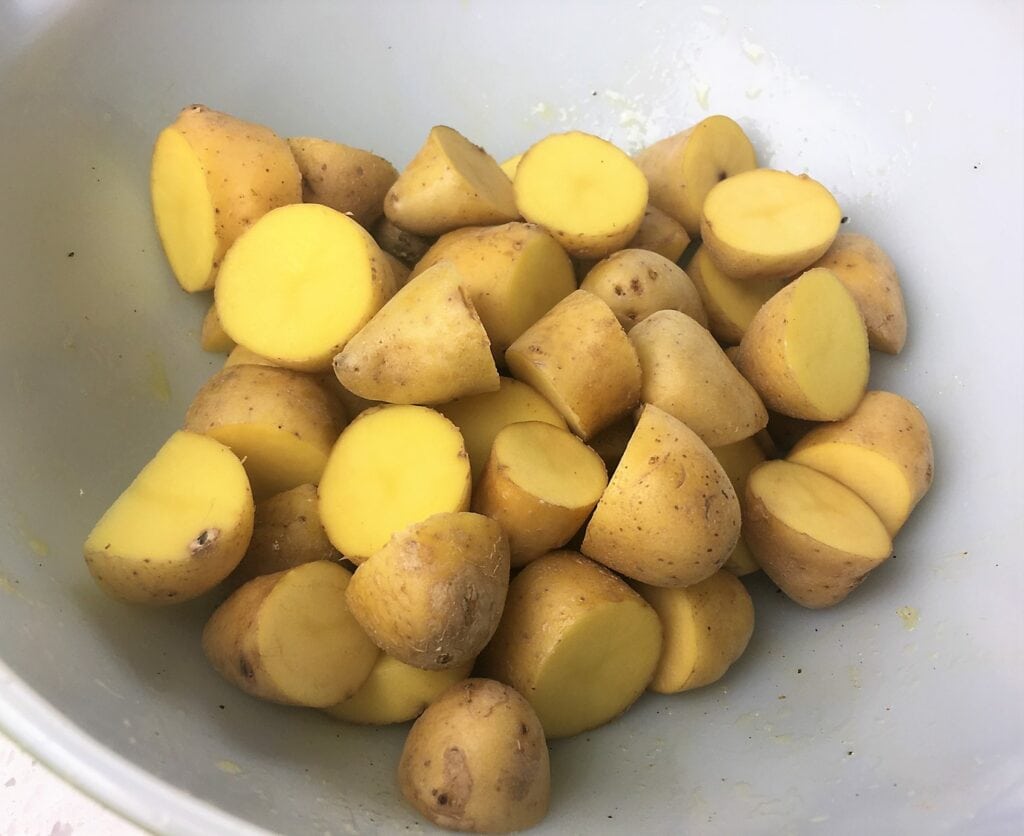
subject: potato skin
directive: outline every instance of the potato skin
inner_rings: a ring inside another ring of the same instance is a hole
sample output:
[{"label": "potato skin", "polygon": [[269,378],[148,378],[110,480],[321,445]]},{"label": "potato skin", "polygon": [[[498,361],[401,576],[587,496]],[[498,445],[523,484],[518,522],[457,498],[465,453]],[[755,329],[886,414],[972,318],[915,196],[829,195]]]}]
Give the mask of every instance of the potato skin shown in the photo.
[{"label": "potato skin", "polygon": [[689,586],[711,575],[723,565],[734,548],[740,533],[740,508],[738,499],[725,471],[699,437],[682,422],[654,406],[646,405],[626,450],[587,527],[582,546],[583,554],[626,576],[654,586]]},{"label": "potato skin", "polygon": [[479,514],[458,512],[437,514],[396,534],[384,547],[358,566],[345,596],[352,613],[377,645],[402,662],[428,670],[440,670],[458,666],[476,657],[490,639],[498,625],[508,589],[510,559],[507,539],[496,522]]},{"label": "potato skin", "polygon": [[547,745],[539,720],[529,703],[513,689],[495,681],[476,678],[456,684],[429,706],[414,724],[405,743],[398,769],[398,784],[405,799],[432,823],[454,830],[488,833],[523,830],[538,823],[547,812],[550,798],[550,769]]}]

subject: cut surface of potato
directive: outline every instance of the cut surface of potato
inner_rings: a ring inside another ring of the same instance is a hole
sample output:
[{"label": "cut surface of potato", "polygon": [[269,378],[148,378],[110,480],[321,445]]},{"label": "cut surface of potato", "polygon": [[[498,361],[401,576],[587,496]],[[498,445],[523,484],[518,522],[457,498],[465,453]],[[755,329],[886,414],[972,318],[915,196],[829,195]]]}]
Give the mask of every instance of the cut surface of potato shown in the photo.
[{"label": "cut surface of potato", "polygon": [[701,210],[707,194],[716,184],[729,177],[756,168],[755,150],[739,125],[726,116],[712,115],[687,130],[664,139],[638,153],[634,158],[649,182],[651,203],[678,221],[692,237],[700,230]]},{"label": "cut surface of potato", "polygon": [[366,150],[314,137],[295,137],[287,140],[302,177],[303,202],[322,204],[353,217],[362,227],[368,228],[382,215],[385,195],[399,175],[390,162]]},{"label": "cut surface of potato", "polygon": [[726,179],[712,188],[704,202],[700,230],[703,243],[715,264],[727,275],[738,279],[771,280],[793,276],[811,265],[826,252],[837,234],[841,220],[841,211],[835,199],[824,186],[807,176],[769,169],[754,169]]},{"label": "cut surface of potato", "polygon": [[585,440],[590,438],[625,415],[639,400],[641,373],[635,351],[613,312],[602,299],[583,290],[577,290],[563,300],[519,337],[506,351],[506,360],[513,375],[534,388],[559,411],[573,430]]},{"label": "cut surface of potato", "polygon": [[648,198],[648,184],[640,170],[626,154],[601,138],[577,131],[547,136],[525,152],[516,172],[514,184],[516,206],[523,217],[546,228],[572,256],[586,258],[600,258],[622,248],[636,233],[642,221]]},{"label": "cut surface of potato", "polygon": [[327,538],[320,521],[316,488],[313,484],[305,484],[257,502],[252,536],[244,558],[229,578],[230,584],[238,586],[253,578],[274,573],[317,560],[337,560],[340,556]]},{"label": "cut surface of potato", "polygon": [[853,233],[840,233],[824,256],[813,265],[830,269],[854,296],[865,320],[870,348],[892,354],[900,354],[907,337],[907,316],[902,292],[895,266],[878,244],[865,235]]},{"label": "cut surface of potato", "polygon": [[425,143],[388,192],[385,202],[385,212],[388,218],[400,228],[420,235],[435,236],[459,227],[499,224],[514,220],[518,215],[509,178],[492,157],[452,128],[443,125],[432,128]]},{"label": "cut surface of potato", "polygon": [[624,249],[599,262],[589,272],[579,287],[602,298],[614,312],[620,323],[627,332],[635,325],[658,310],[677,310],[689,316],[703,326],[707,326],[707,318],[699,294],[686,273],[671,261],[656,253],[639,249]]},{"label": "cut surface of potato", "polygon": [[444,670],[424,670],[407,664],[382,652],[365,682],[358,691],[345,701],[325,709],[329,715],[348,722],[371,725],[386,725],[406,722],[414,719],[451,686],[467,678],[471,672],[472,662]]},{"label": "cut surface of potato", "polygon": [[580,528],[600,498],[608,480],[604,464],[600,457],[569,431],[541,422],[523,422],[508,425],[497,434],[482,478],[473,498],[473,510],[497,520],[508,537],[512,565],[517,567],[566,544]]},{"label": "cut surface of potato", "polygon": [[352,575],[334,562],[318,561],[250,581],[230,596],[213,614],[203,630],[203,650],[214,667],[227,680],[253,696],[279,703],[322,708],[334,705],[356,693],[372,670],[380,653],[346,607],[345,594]]},{"label": "cut surface of potato", "polygon": [[397,532],[384,546],[359,565],[347,593],[348,607],[376,644],[388,654],[416,667],[437,670],[460,666],[478,656],[498,625],[510,580],[508,542],[498,522],[477,513],[439,513]]},{"label": "cut surface of potato", "polygon": [[343,432],[332,450],[318,487],[321,519],[330,540],[345,557],[358,564],[385,545],[393,534],[436,513],[466,510],[469,504],[471,483],[469,462],[459,430],[441,414],[422,406],[386,406],[368,410],[356,418]]},{"label": "cut surface of potato", "polygon": [[892,542],[884,525],[868,504],[848,488],[826,475],[806,466],[776,459],[756,467],[748,477],[744,507],[745,537],[758,563],[770,578],[795,602],[810,608],[831,606],[842,600],[861,582],[868,572],[887,559],[892,554]]},{"label": "cut surface of potato", "polygon": [[717,459],[692,430],[671,415],[651,405],[646,405],[621,459],[588,524],[581,548],[584,554],[626,576],[656,586],[689,586],[715,573],[733,551],[740,532],[740,506],[732,485]]},{"label": "cut surface of potato", "polygon": [[344,387],[363,398],[397,404],[427,404],[444,403],[460,397],[499,390],[499,378],[485,329],[462,283],[462,276],[449,262],[438,264],[409,281],[348,343],[334,359],[334,372]]},{"label": "cut surface of potato", "polygon": [[[742,509],[745,498],[745,488],[747,479],[751,470],[766,460],[766,454],[762,446],[755,438],[751,437],[731,444],[712,448],[712,452],[722,466],[735,490]],[[759,567],[743,537],[741,524],[741,534],[731,555],[722,567],[737,576],[743,576],[757,571]]]},{"label": "cut surface of potato", "polygon": [[442,236],[415,266],[413,277],[444,260],[451,262],[462,278],[462,285],[469,296],[487,332],[496,361],[504,363],[504,353],[510,344],[558,302],[576,289],[572,262],[550,234],[534,224],[515,222],[498,226],[460,229]]},{"label": "cut surface of potato", "polygon": [[512,688],[497,682],[475,678],[451,686],[416,720],[405,742],[398,769],[398,783],[405,800],[432,823],[451,830],[496,833],[524,830],[538,823],[548,811],[550,793],[550,768],[547,744],[539,720],[528,702]]},{"label": "cut surface of potato", "polygon": [[369,234],[350,217],[319,204],[296,204],[268,212],[234,243],[221,268],[215,292],[218,311],[225,330],[235,341],[278,365],[305,371],[328,370],[332,358],[377,311],[393,291],[393,279],[386,259]]},{"label": "cut surface of potato", "polygon": [[235,343],[226,333],[221,325],[215,304],[211,303],[203,319],[201,328],[200,343],[204,351],[215,353],[222,353],[227,354],[235,348]]},{"label": "cut surface of potato", "polygon": [[698,688],[718,681],[746,649],[754,629],[754,608],[749,594],[741,581],[728,571],[719,571],[705,580],[686,588],[661,588],[638,584],[638,591],[657,612],[663,628],[663,651],[649,689],[655,692],[669,694]]},{"label": "cut surface of potato", "polygon": [[314,377],[297,372],[263,365],[238,364],[227,367],[210,378],[193,399],[185,418],[185,429],[208,435],[226,445],[242,460],[258,500],[304,484],[318,482],[334,443],[345,424],[343,408]]},{"label": "cut surface of potato", "polygon": [[828,269],[816,268],[805,273],[770,299],[755,316],[743,338],[735,358],[737,368],[758,392],[768,408],[792,417],[820,421],[840,420],[850,414],[863,397],[868,381],[870,360],[866,330],[862,316],[852,295]]},{"label": "cut surface of potato", "polygon": [[932,484],[934,461],[931,438],[925,418],[913,404],[898,395],[882,391],[867,392],[855,411],[843,421],[821,425],[807,433],[794,447],[787,459],[825,473],[851,489],[867,502],[878,515],[891,535],[895,535]]},{"label": "cut surface of potato", "polygon": [[698,291],[707,314],[707,326],[716,339],[725,344],[738,345],[755,315],[765,303],[788,283],[788,278],[772,280],[752,281],[732,278],[723,273],[710,257],[705,246],[701,244],[697,249],[687,267],[687,273]]},{"label": "cut surface of potato", "polygon": [[630,331],[629,337],[640,361],[643,378],[641,397],[645,403],[653,404],[686,424],[710,447],[730,444],[753,435],[766,426],[767,413],[756,391],[736,369],[708,331],[688,316],[678,311],[665,310],[654,313]]},{"label": "cut surface of potato", "polygon": [[174,275],[183,289],[192,292],[213,287],[224,253],[244,231],[269,210],[301,201],[300,174],[286,142],[267,128],[213,110],[201,105],[192,105],[182,110],[174,123],[160,132],[154,148],[151,171],[151,195],[157,230]]},{"label": "cut surface of potato", "polygon": [[500,377],[498,391],[479,394],[458,399],[438,407],[438,411],[445,415],[461,432],[470,461],[474,482],[481,476],[490,454],[495,437],[507,425],[526,421],[540,421],[557,427],[566,428],[565,421],[554,407],[532,387],[512,378]]},{"label": "cut surface of potato", "polygon": [[503,161],[500,165],[501,170],[508,176],[510,180],[514,180],[515,175],[519,164],[523,156],[522,152]]},{"label": "cut surface of potato", "polygon": [[253,529],[253,500],[246,474],[237,458],[226,447],[211,438],[186,431],[175,432],[129,486],[101,517],[85,541],[84,556],[87,566],[100,587],[111,596],[126,601],[155,604],[179,603],[207,592],[233,571],[245,552]]},{"label": "cut surface of potato", "polygon": [[656,667],[662,647],[662,630],[655,611],[620,578],[575,552],[554,552],[528,564],[511,582],[505,612],[496,635],[477,664],[486,674],[509,684],[523,694],[536,711],[548,738],[567,737],[610,722],[628,708],[645,689]]}]

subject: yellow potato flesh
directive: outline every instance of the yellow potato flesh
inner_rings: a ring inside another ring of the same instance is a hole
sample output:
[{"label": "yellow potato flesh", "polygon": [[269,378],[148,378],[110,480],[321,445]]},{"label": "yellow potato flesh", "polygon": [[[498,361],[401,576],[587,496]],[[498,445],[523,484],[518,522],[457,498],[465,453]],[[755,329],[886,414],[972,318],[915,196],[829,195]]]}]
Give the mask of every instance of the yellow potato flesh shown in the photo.
[{"label": "yellow potato flesh", "polygon": [[515,215],[509,188],[508,178],[492,158],[485,154],[479,153],[479,149],[458,132],[448,128],[438,127],[432,133],[439,145],[444,156],[466,181],[466,185],[477,195],[490,198],[495,205],[507,210],[510,214]]},{"label": "yellow potato flesh", "polygon": [[328,451],[317,445],[298,438],[289,430],[265,424],[230,424],[211,428],[206,433],[231,449],[242,461],[250,480],[254,494],[258,497],[267,497],[306,483],[317,483],[326,464]]},{"label": "yellow potato flesh", "polygon": [[524,154],[521,153],[506,160],[500,164],[500,167],[511,180],[514,180],[519,164]]},{"label": "yellow potato flesh", "polygon": [[450,686],[469,676],[472,663],[445,670],[425,670],[414,667],[386,654],[381,654],[369,676],[357,692],[349,699],[326,710],[328,714],[344,721],[366,724],[381,725],[405,722],[415,718]]},{"label": "yellow potato flesh", "polygon": [[628,708],[649,675],[661,651],[660,627],[652,612],[640,602],[626,600],[597,606],[579,618],[569,627],[537,671],[534,683],[524,694],[536,710],[548,738],[569,736],[609,721]]},{"label": "yellow potato flesh", "polygon": [[183,288],[188,291],[197,291],[209,286],[217,244],[214,203],[207,184],[206,174],[198,156],[186,138],[175,127],[167,127],[159,134],[154,150],[151,175],[153,209],[159,235],[172,270]]},{"label": "yellow potato flesh", "polygon": [[912,508],[912,498],[909,484],[905,475],[897,464],[887,457],[858,445],[835,442],[810,446],[790,455],[789,460],[815,469],[828,475],[850,488],[867,502],[879,517],[890,533],[895,533],[905,522]]},{"label": "yellow potato flesh", "polygon": [[469,501],[470,470],[461,435],[453,424],[435,411],[420,406],[393,406],[373,409],[363,413],[343,432],[331,453],[319,483],[321,518],[329,539],[345,556],[360,561],[380,549],[394,533],[437,513],[467,510]]},{"label": "yellow potato flesh", "polygon": [[469,396],[438,407],[439,411],[457,426],[463,436],[470,461],[474,480],[479,478],[487,462],[495,438],[506,425],[527,421],[540,421],[562,428],[566,427],[565,421],[554,407],[531,387],[511,378],[501,377],[499,383],[500,387],[498,391]]},{"label": "yellow potato flesh", "polygon": [[[517,169],[514,183],[517,206],[524,217],[549,229],[557,236],[583,236],[589,240],[581,249],[574,249],[568,239],[561,239],[573,255],[598,256],[617,249],[634,235],[640,225],[647,202],[647,183],[642,173],[626,154],[600,138],[579,132],[551,135],[527,151]],[[590,240],[608,236],[622,239],[618,246],[609,246]]]},{"label": "yellow potato flesh", "polygon": [[784,328],[785,358],[797,384],[813,406],[824,413],[842,415],[851,413],[862,395],[867,383],[870,363],[865,326],[855,299],[828,270],[814,269],[801,276],[790,303]]},{"label": "yellow potato flesh", "polygon": [[681,181],[685,183],[686,211],[681,221],[685,227],[696,232],[699,228],[701,208],[710,190],[725,178],[756,168],[756,158],[754,148],[740,126],[730,118],[714,114],[695,126],[682,154]]},{"label": "yellow potato flesh", "polygon": [[261,606],[257,623],[256,647],[266,675],[295,704],[318,706],[332,703],[332,695],[355,692],[365,680],[379,656],[379,651],[352,616],[345,604],[345,592],[351,577],[347,571],[327,560],[303,565],[286,573],[274,587]]},{"label": "yellow potato flesh", "polygon": [[295,204],[270,211],[236,241],[221,266],[216,287],[217,308],[225,330],[237,343],[282,365],[305,370],[325,370],[341,346],[369,319],[383,301],[376,271],[388,270],[369,235],[354,221],[337,211],[315,204]]},{"label": "yellow potato flesh", "polygon": [[516,424],[502,431],[495,442],[493,453],[504,467],[507,478],[531,495],[551,504],[567,508],[577,508],[596,503],[607,482],[607,475],[601,458],[569,432],[544,423],[534,422]]},{"label": "yellow potato flesh", "polygon": [[85,542],[85,552],[108,552],[114,555],[133,556],[153,562],[173,562],[193,560],[202,536],[210,537],[210,532],[227,532],[235,529],[253,503],[245,474],[230,451],[213,439],[189,432],[176,432],[164,445],[102,517]]},{"label": "yellow potato flesh", "polygon": [[783,461],[773,461],[754,470],[748,478],[748,489],[763,502],[769,514],[793,530],[839,551],[881,560],[891,552],[891,540],[882,522],[869,506],[852,491],[833,479],[808,467]]},{"label": "yellow potato flesh", "polygon": [[716,237],[731,248],[767,257],[780,257],[831,242],[837,231],[841,214],[838,204],[823,186],[811,179],[769,169],[756,169],[725,179],[709,192],[703,208],[704,216],[713,226]]}]

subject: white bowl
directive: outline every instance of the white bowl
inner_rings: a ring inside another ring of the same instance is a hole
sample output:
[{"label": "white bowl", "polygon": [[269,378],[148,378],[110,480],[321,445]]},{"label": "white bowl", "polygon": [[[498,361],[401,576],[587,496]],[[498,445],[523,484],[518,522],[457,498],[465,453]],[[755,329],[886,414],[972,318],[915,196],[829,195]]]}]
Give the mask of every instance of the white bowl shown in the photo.
[{"label": "white bowl", "polygon": [[218,362],[196,346],[203,303],[178,291],[161,256],[148,204],[148,158],[155,133],[185,104],[198,101],[271,125],[280,133],[325,135],[375,149],[402,166],[434,123],[453,124],[502,159],[549,132],[580,126],[632,149],[718,111],[736,116],[755,139],[765,164],[811,172],[837,193],[853,228],[878,238],[901,269],[911,320],[909,345],[900,357],[875,356],[872,383],[916,400],[931,421],[937,452],[936,485],[897,541],[897,557],[875,572],[850,600],[830,611],[808,612],[790,603],[762,579],[753,582],[759,628],[746,655],[720,683],[683,697],[647,697],[616,724],[552,746],[554,793],[551,813],[539,832],[861,833],[1011,833],[1024,821],[1024,616],[1022,398],[1022,15],[1019,3],[720,3],[714,7],[661,2],[609,3],[121,3],[15,0],[0,7],[0,253],[2,257],[0,410],[0,726],[69,780],[150,830],[173,833],[250,832],[257,827],[289,833],[390,832],[419,824],[397,795],[392,776],[405,729],[346,728],[317,714],[257,703],[224,684],[204,663],[197,638],[210,601],[155,611],[113,603],[94,588],[80,557],[80,543],[96,518],[180,421],[189,398]]}]

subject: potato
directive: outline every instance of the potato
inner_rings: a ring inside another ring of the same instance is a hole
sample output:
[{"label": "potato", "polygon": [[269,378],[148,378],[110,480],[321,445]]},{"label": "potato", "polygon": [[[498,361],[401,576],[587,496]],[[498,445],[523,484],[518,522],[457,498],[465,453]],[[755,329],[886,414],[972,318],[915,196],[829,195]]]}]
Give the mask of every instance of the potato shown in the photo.
[{"label": "potato", "polygon": [[486,330],[497,361],[503,364],[505,352],[509,345],[557,303],[577,289],[572,264],[559,244],[545,231],[536,225],[516,222],[492,227],[460,229],[442,236],[415,266],[412,276],[416,276],[443,260],[451,262],[463,279],[462,285],[469,296]]},{"label": "potato", "polygon": [[638,249],[624,249],[597,263],[589,272],[579,287],[598,296],[608,304],[625,330],[629,332],[632,327],[657,311],[666,310],[680,311],[706,327],[707,319],[700,297],[686,273],[671,261],[656,253]]},{"label": "potato", "polygon": [[382,216],[385,196],[388,190],[398,178],[398,172],[390,162],[368,151],[323,139],[310,137],[288,138],[288,144],[302,176],[302,198],[304,202],[322,204],[352,217],[362,226],[367,229]]},{"label": "potato", "polygon": [[238,365],[253,365],[274,367],[279,368],[276,364],[265,358],[258,355],[241,345],[235,345],[228,354],[225,360],[223,368],[227,368]]},{"label": "potato", "polygon": [[503,161],[500,165],[501,170],[507,175],[509,179],[514,181],[514,179],[519,163],[524,155],[523,152]]},{"label": "potato", "polygon": [[505,601],[509,579],[509,544],[498,523],[477,513],[438,513],[395,534],[383,547],[358,566],[346,595],[350,610],[377,645],[401,662],[428,670],[440,670],[461,666],[474,659],[488,642],[497,627]]},{"label": "potato", "polygon": [[687,267],[687,272],[698,292],[707,315],[707,326],[715,338],[724,344],[737,345],[756,314],[765,303],[789,282],[789,277],[773,280],[752,281],[732,278],[723,273],[709,256],[707,249],[702,243],[696,250]]},{"label": "potato", "polygon": [[735,175],[714,186],[708,193],[703,206],[700,229],[701,238],[711,258],[723,273],[736,279],[775,280],[795,275],[812,264],[826,252],[837,234],[841,220],[841,211],[835,199],[825,187],[805,174],[798,175],[769,169],[756,169]]},{"label": "potato", "polygon": [[348,722],[370,725],[386,725],[405,722],[415,719],[449,687],[467,678],[471,672],[472,662],[443,670],[425,670],[411,666],[385,653],[381,653],[369,676],[357,692],[346,700],[324,710],[331,716]]},{"label": "potato", "polygon": [[151,171],[151,197],[157,230],[172,271],[183,289],[192,292],[208,289],[214,286],[224,255],[240,235],[270,210],[302,201],[300,174],[286,142],[267,128],[210,109],[200,104],[183,108],[174,123],[159,133],[153,152]]},{"label": "potato", "polygon": [[202,321],[200,337],[200,343],[203,350],[208,352],[229,354],[235,347],[235,343],[225,332],[219,318],[215,304],[211,303]]},{"label": "potato", "polygon": [[407,284],[411,276],[411,268],[392,254],[382,251],[386,260],[390,266],[396,292]]},{"label": "potato", "polygon": [[767,431],[772,443],[783,456],[788,451],[805,435],[820,423],[813,421],[791,417],[769,409]]},{"label": "potato", "polygon": [[237,587],[253,578],[274,573],[319,560],[337,560],[340,556],[327,538],[320,521],[316,488],[313,484],[304,484],[270,497],[256,504],[253,531],[245,556],[229,578],[230,584]]},{"label": "potato", "polygon": [[626,450],[587,526],[582,546],[583,553],[626,576],[651,585],[671,587],[693,585],[717,571],[732,553],[740,533],[740,505],[728,477],[708,447],[684,424],[655,406],[645,405]]},{"label": "potato", "polygon": [[868,382],[870,359],[865,325],[855,301],[850,293],[828,269],[816,268],[805,273],[770,299],[755,316],[741,342],[735,360],[738,369],[757,391],[768,408],[792,417],[818,421],[840,420],[853,412],[863,396]]},{"label": "potato", "polygon": [[344,430],[331,452],[318,486],[321,519],[330,542],[347,558],[357,564],[383,547],[396,532],[437,513],[468,510],[470,499],[470,467],[461,436],[457,428],[441,414],[422,406],[382,406],[365,411]]},{"label": "potato", "polygon": [[500,377],[498,391],[464,397],[439,406],[438,410],[448,418],[461,432],[469,458],[474,482],[478,481],[488,460],[495,437],[502,429],[510,424],[527,421],[541,421],[556,427],[566,428],[565,421],[554,407],[531,387],[512,378]]},{"label": "potato", "polygon": [[322,708],[335,705],[358,691],[375,665],[379,652],[346,607],[345,593],[352,575],[335,562],[316,561],[247,582],[216,609],[202,632],[202,648],[210,663],[226,680],[252,696],[277,703]]},{"label": "potato", "polygon": [[525,422],[508,425],[497,434],[485,469],[472,501],[473,510],[497,520],[508,537],[512,567],[520,567],[550,551],[565,545],[581,527],[597,503],[608,482],[607,472],[600,457],[567,430],[541,422]]},{"label": "potato", "polygon": [[398,404],[427,404],[444,403],[460,397],[499,390],[499,380],[487,334],[468,294],[462,286],[462,275],[449,263],[439,263],[410,281],[355,335],[334,359],[334,371],[343,386],[363,398]]},{"label": "potato", "polygon": [[867,573],[886,560],[892,553],[892,543],[886,528],[875,512],[854,492],[830,477],[803,465],[776,459],[756,467],[749,475],[744,506],[744,535],[759,565],[777,586],[796,603],[809,608],[821,608],[837,604],[862,582]]},{"label": "potato", "polygon": [[716,184],[729,177],[755,168],[757,164],[754,148],[740,126],[728,117],[714,114],[686,130],[664,139],[636,154],[634,158],[650,184],[650,203],[680,223],[691,237],[700,231],[701,212],[706,195]]},{"label": "potato", "polygon": [[662,647],[662,631],[656,612],[620,578],[575,552],[554,552],[530,563],[513,579],[499,629],[477,664],[480,672],[515,687],[533,706],[549,739],[570,736],[602,725],[618,717],[644,692],[656,668]]},{"label": "potato", "polygon": [[671,694],[706,686],[719,680],[746,649],[754,629],[754,608],[749,594],[741,581],[728,571],[720,571],[704,580],[687,588],[662,588],[639,584],[637,590],[657,612],[663,629],[663,650],[649,689],[657,693]]},{"label": "potato", "polygon": [[589,441],[589,445],[602,459],[605,463],[608,471],[614,471],[623,455],[634,430],[634,422],[631,416],[627,416],[599,433]]},{"label": "potato", "polygon": [[421,236],[400,228],[384,216],[374,225],[373,236],[377,244],[383,251],[410,267],[419,261],[428,250],[433,242],[433,238]]},{"label": "potato", "polygon": [[854,412],[843,421],[817,426],[800,439],[788,457],[790,461],[811,467],[830,476],[855,492],[877,513],[892,537],[896,534],[932,484],[934,464],[932,444],[927,422],[916,406],[898,395],[882,391],[873,391],[867,393]]},{"label": "potato", "polygon": [[370,236],[351,218],[319,204],[298,204],[271,211],[239,238],[224,260],[214,294],[224,330],[238,343],[280,366],[303,371],[328,370],[332,358],[394,292],[394,280],[385,257]]},{"label": "potato", "polygon": [[629,338],[637,353],[642,371],[641,399],[660,408],[686,424],[709,446],[723,446],[751,436],[766,426],[767,412],[755,390],[736,369],[708,331],[687,315],[673,310],[664,310],[651,315],[630,331]]},{"label": "potato", "polygon": [[[734,489],[740,502],[741,512],[744,502],[746,482],[750,472],[756,466],[765,461],[766,455],[762,447],[755,438],[751,437],[731,444],[713,448],[712,452],[721,465]],[[741,523],[741,534],[733,551],[722,568],[737,576],[743,576],[758,571],[759,567],[743,536]]]},{"label": "potato", "polygon": [[[678,262],[691,242],[686,230],[674,219],[649,203],[646,209],[639,228],[631,240],[625,245],[624,249],[637,249],[656,253],[674,263]],[[581,281],[601,259],[576,259],[576,275]]]},{"label": "potato", "polygon": [[599,137],[576,131],[548,136],[532,146],[525,153],[516,171],[514,185],[516,207],[525,219],[545,227],[571,256],[583,258],[601,258],[624,247],[638,231],[647,205],[648,187],[643,174],[624,152]]},{"label": "potato", "polygon": [[253,528],[253,499],[243,467],[229,449],[213,439],[181,430],[173,434],[131,484],[105,512],[85,540],[83,551],[86,564],[95,581],[107,594],[124,601],[153,604],[180,603],[209,591],[232,572],[245,553]]},{"label": "potato", "polygon": [[852,233],[839,233],[829,249],[813,266],[830,269],[855,298],[865,320],[870,347],[891,354],[899,354],[905,344],[907,333],[907,317],[900,283],[895,267],[890,259],[877,243],[865,235]]},{"label": "potato", "polygon": [[230,366],[213,375],[195,396],[185,417],[185,429],[212,437],[231,448],[243,462],[257,500],[309,483],[318,482],[334,443],[345,424],[343,408],[314,378],[294,371],[266,366],[242,364]]},{"label": "potato", "polygon": [[514,377],[532,386],[560,412],[572,430],[587,440],[622,417],[638,403],[642,376],[635,351],[613,312],[603,300],[583,290],[577,290],[563,300],[519,337],[506,351],[506,361]]},{"label": "potato", "polygon": [[432,128],[425,143],[388,192],[385,201],[385,215],[398,227],[423,236],[435,236],[459,227],[501,224],[518,218],[510,180],[493,158],[456,131],[446,125]]},{"label": "potato", "polygon": [[405,800],[432,823],[448,829],[477,832],[505,832],[522,830],[537,824],[548,811],[550,792],[550,768],[547,744],[537,716],[526,700],[510,687],[483,679],[470,679],[451,687],[420,716],[407,737],[398,769],[398,783]]}]

